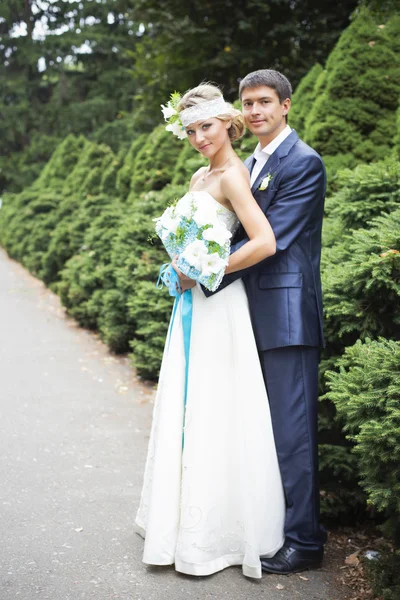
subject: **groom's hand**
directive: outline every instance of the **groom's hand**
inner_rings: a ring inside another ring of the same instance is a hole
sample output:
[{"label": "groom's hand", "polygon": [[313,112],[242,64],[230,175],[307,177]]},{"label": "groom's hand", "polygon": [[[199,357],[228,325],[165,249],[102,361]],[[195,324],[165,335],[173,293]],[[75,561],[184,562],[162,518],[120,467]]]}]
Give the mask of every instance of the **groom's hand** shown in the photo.
[{"label": "groom's hand", "polygon": [[196,281],[188,277],[182,273],[179,269],[177,265],[177,257],[173,259],[172,263],[171,263],[173,268],[176,272],[179,278],[179,280],[182,292],[191,289],[196,286]]}]

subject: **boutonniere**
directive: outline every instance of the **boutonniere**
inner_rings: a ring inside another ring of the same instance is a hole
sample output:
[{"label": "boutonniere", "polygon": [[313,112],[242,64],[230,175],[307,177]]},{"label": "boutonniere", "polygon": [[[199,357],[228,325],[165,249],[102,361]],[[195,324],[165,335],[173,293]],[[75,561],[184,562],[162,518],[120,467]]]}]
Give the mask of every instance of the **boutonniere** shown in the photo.
[{"label": "boutonniere", "polygon": [[264,191],[268,188],[269,183],[273,177],[273,176],[270,172],[261,182],[257,190]]}]

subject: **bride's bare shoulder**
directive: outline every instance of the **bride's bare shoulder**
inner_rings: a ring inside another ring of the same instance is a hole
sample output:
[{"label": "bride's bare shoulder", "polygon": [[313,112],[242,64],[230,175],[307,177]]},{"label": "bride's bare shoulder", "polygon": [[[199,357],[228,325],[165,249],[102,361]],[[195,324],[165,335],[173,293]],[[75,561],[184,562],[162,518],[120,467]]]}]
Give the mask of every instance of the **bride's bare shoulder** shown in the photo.
[{"label": "bride's bare shoulder", "polygon": [[234,164],[230,165],[228,169],[227,168],[223,174],[224,179],[232,178],[236,181],[245,179],[248,183],[250,181],[250,177],[249,172],[243,162],[240,159],[234,162]]}]

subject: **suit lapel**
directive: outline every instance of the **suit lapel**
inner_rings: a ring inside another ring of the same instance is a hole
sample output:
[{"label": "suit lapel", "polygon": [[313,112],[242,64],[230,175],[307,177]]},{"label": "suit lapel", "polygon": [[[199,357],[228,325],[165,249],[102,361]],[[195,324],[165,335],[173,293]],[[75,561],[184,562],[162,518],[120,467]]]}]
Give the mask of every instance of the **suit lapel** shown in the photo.
[{"label": "suit lapel", "polygon": [[281,159],[288,155],[291,149],[298,140],[299,138],[295,130],[293,130],[289,135],[278,147],[270,156],[256,179],[252,185],[251,190],[253,194],[259,187],[263,179],[269,174],[274,175],[279,166]]}]

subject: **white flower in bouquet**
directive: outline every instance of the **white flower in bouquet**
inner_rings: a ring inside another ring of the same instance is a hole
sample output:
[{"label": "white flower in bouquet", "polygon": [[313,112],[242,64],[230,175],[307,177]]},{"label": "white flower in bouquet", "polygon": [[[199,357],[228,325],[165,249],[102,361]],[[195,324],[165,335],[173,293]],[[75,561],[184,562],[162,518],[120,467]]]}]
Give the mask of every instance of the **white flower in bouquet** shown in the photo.
[{"label": "white flower in bouquet", "polygon": [[191,266],[200,271],[202,270],[203,260],[208,256],[206,244],[200,240],[196,240],[188,245],[181,255]]},{"label": "white flower in bouquet", "polygon": [[214,204],[209,203],[203,202],[197,209],[193,215],[193,219],[196,223],[198,227],[203,227],[206,225],[212,225],[217,224],[217,210]]},{"label": "white flower in bouquet", "polygon": [[220,271],[226,266],[227,262],[220,257],[218,253],[213,253],[202,257],[201,269],[202,276],[207,277],[213,274],[217,274]]},{"label": "white flower in bouquet", "polygon": [[163,243],[165,242],[170,234],[170,231],[166,229],[161,228],[161,230],[159,233],[156,229],[156,231],[160,237]]},{"label": "white flower in bouquet", "polygon": [[163,228],[167,229],[169,233],[173,233],[175,234],[178,227],[180,223],[180,219],[179,215],[175,215],[174,207],[168,207],[164,212],[157,224],[161,224]]},{"label": "white flower in bouquet", "polygon": [[177,204],[175,207],[175,214],[181,216],[179,217],[184,217],[189,220],[191,218],[194,211],[194,207],[192,198],[190,194],[186,194]]},{"label": "white flower in bouquet", "polygon": [[217,224],[216,224],[211,227],[203,231],[202,235],[203,239],[208,241],[215,242],[221,246],[224,246],[228,240],[232,237],[232,233],[228,229]]}]

